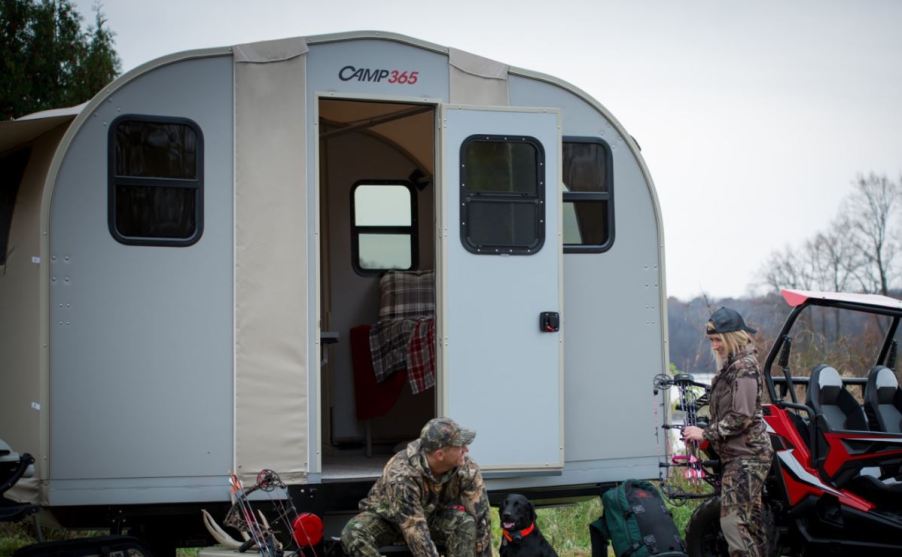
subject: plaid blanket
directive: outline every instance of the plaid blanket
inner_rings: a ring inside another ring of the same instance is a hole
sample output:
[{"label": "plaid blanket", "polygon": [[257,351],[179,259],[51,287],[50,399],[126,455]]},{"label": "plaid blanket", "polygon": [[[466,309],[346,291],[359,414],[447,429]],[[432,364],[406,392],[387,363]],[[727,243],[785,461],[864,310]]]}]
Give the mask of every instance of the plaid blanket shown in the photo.
[{"label": "plaid blanket", "polygon": [[406,371],[412,392],[416,394],[435,386],[435,330],[434,317],[425,319],[396,319],[378,322],[370,328],[369,339],[373,370],[377,382],[381,383],[392,374],[399,371]]},{"label": "plaid blanket", "polygon": [[384,274],[380,280],[380,301],[379,320],[414,319],[434,317],[435,311],[435,282],[434,271],[391,271]]},{"label": "plaid blanket", "polygon": [[414,394],[427,390],[435,385],[435,320],[431,318],[418,320],[415,328],[410,337],[407,348],[407,371],[409,383]]}]

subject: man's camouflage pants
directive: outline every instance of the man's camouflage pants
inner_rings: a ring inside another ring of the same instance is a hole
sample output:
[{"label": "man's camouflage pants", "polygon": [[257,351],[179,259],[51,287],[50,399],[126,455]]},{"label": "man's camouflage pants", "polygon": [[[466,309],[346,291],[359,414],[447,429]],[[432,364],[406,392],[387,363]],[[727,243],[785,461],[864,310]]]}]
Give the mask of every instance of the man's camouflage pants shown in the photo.
[{"label": "man's camouflage pants", "polygon": [[[357,515],[348,522],[342,531],[341,540],[345,553],[351,557],[380,557],[379,547],[405,542],[398,527],[372,512],[364,511]],[[447,557],[473,557],[476,543],[476,523],[474,518],[463,510],[447,509],[433,515],[427,521],[432,542],[444,546],[445,550],[443,554]],[[427,540],[420,540],[417,546],[429,545]]]},{"label": "man's camouflage pants", "polygon": [[720,525],[728,544],[730,557],[764,557],[766,545],[763,510],[762,493],[763,487],[771,462],[754,459],[735,459],[725,463],[722,476]]}]

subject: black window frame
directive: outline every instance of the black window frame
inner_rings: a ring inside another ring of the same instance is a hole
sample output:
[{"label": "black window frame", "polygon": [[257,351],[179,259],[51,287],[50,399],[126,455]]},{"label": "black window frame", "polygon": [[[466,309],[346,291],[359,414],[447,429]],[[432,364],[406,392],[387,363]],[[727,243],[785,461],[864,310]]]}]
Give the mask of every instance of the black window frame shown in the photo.
[{"label": "black window frame", "polygon": [[[378,276],[391,270],[407,271],[419,269],[419,242],[417,214],[418,210],[417,199],[417,189],[411,180],[403,179],[394,180],[386,179],[378,179],[370,180],[364,179],[356,181],[352,186],[350,192],[350,202],[351,248],[352,266],[357,274],[363,276]],[[405,186],[410,194],[410,201],[411,215],[410,226],[356,226],[355,192],[361,186]],[[409,234],[411,238],[411,266],[406,269],[385,268],[369,269],[360,266],[359,237],[360,233],[371,234]]]},{"label": "black window frame", "polygon": [[[615,240],[614,191],[613,156],[609,144],[599,137],[578,136],[562,136],[561,164],[563,164],[563,149],[565,143],[590,143],[600,145],[605,155],[605,170],[604,179],[608,190],[604,192],[582,192],[562,191],[562,203],[586,201],[591,202],[607,202],[607,209],[606,213],[608,233],[606,241],[602,244],[573,244],[563,243],[563,253],[602,253],[608,251],[612,246]],[[561,174],[563,178],[563,168]]]},{"label": "black window frame", "polygon": [[4,153],[0,157],[0,168],[10,171],[8,176],[0,176],[0,180],[4,180],[8,177],[10,183],[0,184],[0,235],[0,267],[5,267],[9,253],[9,242],[18,194],[31,157],[31,146]]},{"label": "black window frame", "polygon": [[[543,144],[535,137],[519,135],[506,135],[474,134],[466,138],[460,146],[459,159],[460,199],[460,242],[468,252],[479,255],[533,255],[539,252],[545,244],[545,198],[547,185],[545,178],[545,152]],[[523,193],[474,191],[467,187],[469,170],[466,164],[466,151],[469,143],[478,142],[525,143],[534,146],[536,153],[536,194],[532,196]],[[532,204],[537,206],[536,241],[529,246],[509,246],[478,245],[471,242],[469,231],[469,206],[474,201],[494,203]]]},{"label": "black window frame", "polygon": [[[141,246],[187,247],[195,244],[201,239],[204,229],[204,136],[199,125],[189,118],[139,114],[124,114],[111,121],[108,132],[108,225],[110,233],[117,242],[127,245]],[[174,124],[188,126],[196,135],[197,144],[196,155],[196,174],[195,179],[158,177],[118,176],[116,172],[116,134],[118,126],[124,122],[132,122],[156,124]],[[196,190],[195,207],[195,229],[193,234],[186,238],[178,238],[143,236],[128,236],[120,233],[117,227],[116,213],[117,189],[119,185],[127,186],[192,188]]]}]

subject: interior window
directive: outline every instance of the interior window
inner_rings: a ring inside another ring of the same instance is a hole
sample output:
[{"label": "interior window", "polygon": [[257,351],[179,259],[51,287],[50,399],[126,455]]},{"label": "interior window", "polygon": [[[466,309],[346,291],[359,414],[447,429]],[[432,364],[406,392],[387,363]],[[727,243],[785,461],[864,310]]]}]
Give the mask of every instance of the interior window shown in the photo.
[{"label": "interior window", "polygon": [[415,191],[411,183],[400,181],[385,182],[371,181],[356,183],[352,190],[352,253],[354,269],[361,273],[373,273],[392,269],[399,270],[410,270],[416,267],[416,215]]},{"label": "interior window", "polygon": [[564,184],[563,203],[563,228],[565,253],[584,252],[600,252],[609,249],[613,241],[613,208],[611,158],[609,147],[600,140],[592,138],[575,138],[565,137],[563,142],[562,163],[562,176]]},{"label": "interior window", "polygon": [[479,254],[517,254],[526,255],[538,252],[544,241],[544,151],[538,140],[530,137],[496,136],[479,135],[467,138],[461,148],[461,223],[461,241],[468,251]]},{"label": "interior window", "polygon": [[18,150],[0,157],[0,266],[5,265],[7,257],[10,252],[9,239],[13,214],[20,183],[29,159],[30,149]]},{"label": "interior window", "polygon": [[194,244],[202,234],[203,197],[203,137],[196,123],[185,119],[138,116],[123,116],[112,123],[110,131],[109,225],[112,236],[124,244],[183,246]]}]

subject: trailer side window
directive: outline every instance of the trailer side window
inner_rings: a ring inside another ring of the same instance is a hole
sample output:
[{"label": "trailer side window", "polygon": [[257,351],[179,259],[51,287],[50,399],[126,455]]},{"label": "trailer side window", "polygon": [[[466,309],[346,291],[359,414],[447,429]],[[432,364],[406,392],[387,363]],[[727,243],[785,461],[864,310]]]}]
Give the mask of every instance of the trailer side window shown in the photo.
[{"label": "trailer side window", "polygon": [[362,274],[378,273],[387,270],[410,270],[415,268],[417,262],[416,239],[416,202],[415,189],[411,183],[403,181],[363,181],[355,184],[351,191],[352,253],[354,270]]},{"label": "trailer side window", "polygon": [[460,159],[461,203],[460,222],[462,243],[468,251],[478,254],[514,254],[527,255],[537,252],[544,242],[544,149],[539,141],[531,137],[491,136],[480,135],[467,138],[462,145]]},{"label": "trailer side window", "polygon": [[563,142],[562,161],[562,176],[564,185],[563,202],[563,223],[564,253],[598,253],[609,249],[613,241],[613,208],[611,152],[607,145],[599,139],[587,138],[565,137]]},{"label": "trailer side window", "polygon": [[187,246],[199,241],[203,227],[203,138],[199,127],[188,119],[130,115],[117,118],[109,128],[109,171],[108,208],[110,233],[123,244],[138,245]]},{"label": "trailer side window", "polygon": [[19,187],[29,159],[30,149],[25,148],[0,157],[0,266],[4,266],[10,250],[9,241],[13,214]]}]

